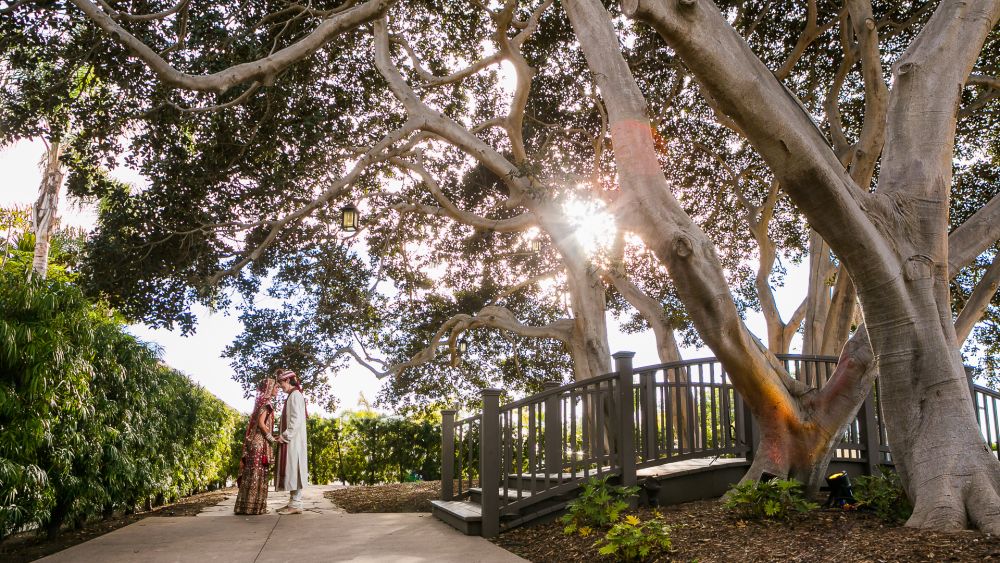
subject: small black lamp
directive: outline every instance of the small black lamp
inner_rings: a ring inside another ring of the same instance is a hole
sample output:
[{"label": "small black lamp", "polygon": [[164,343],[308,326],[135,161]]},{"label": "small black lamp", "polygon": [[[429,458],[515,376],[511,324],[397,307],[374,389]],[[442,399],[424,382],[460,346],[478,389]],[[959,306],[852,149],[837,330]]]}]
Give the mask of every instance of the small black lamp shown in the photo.
[{"label": "small black lamp", "polygon": [[844,508],[845,505],[852,505],[858,503],[853,496],[852,486],[848,474],[842,471],[826,477],[826,481],[830,491],[829,496],[823,507],[829,507]]},{"label": "small black lamp", "polygon": [[357,208],[354,204],[349,204],[341,209],[341,227],[344,232],[353,232],[357,231],[359,222],[359,212]]}]

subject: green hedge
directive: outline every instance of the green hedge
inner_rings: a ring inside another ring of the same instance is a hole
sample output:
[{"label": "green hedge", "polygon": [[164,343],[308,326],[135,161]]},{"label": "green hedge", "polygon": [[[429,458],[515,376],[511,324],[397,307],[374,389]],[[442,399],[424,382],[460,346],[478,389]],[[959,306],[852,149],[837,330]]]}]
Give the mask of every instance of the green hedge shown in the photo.
[{"label": "green hedge", "polygon": [[19,530],[41,527],[54,534],[65,524],[78,526],[88,520],[121,510],[129,511],[196,492],[234,477],[239,455],[240,414],[181,374],[159,362],[155,352],[124,331],[124,322],[108,308],[88,301],[74,284],[61,281],[24,282],[24,276],[9,270],[0,273],[0,539]]},{"label": "green hedge", "polygon": [[349,412],[337,418],[329,419],[314,416],[309,418],[307,430],[309,445],[309,468],[311,482],[323,484],[338,481],[354,484],[369,484],[440,479],[440,465],[441,429],[439,420],[379,415],[369,412]]}]

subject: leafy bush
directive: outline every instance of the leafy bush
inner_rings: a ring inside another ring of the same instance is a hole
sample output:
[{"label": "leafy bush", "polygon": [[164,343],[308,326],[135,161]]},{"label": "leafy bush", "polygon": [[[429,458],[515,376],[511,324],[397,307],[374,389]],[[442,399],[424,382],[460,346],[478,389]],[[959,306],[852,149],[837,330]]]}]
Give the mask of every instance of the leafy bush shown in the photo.
[{"label": "leafy bush", "polygon": [[906,494],[899,476],[893,471],[880,466],[880,474],[873,476],[861,476],[856,479],[853,488],[855,498],[859,501],[859,508],[864,507],[871,508],[880,519],[890,523],[901,523],[906,521],[912,513],[913,508]]},{"label": "leafy bush", "polygon": [[728,491],[724,506],[742,519],[754,520],[765,519],[786,520],[796,513],[804,512],[817,508],[816,504],[806,500],[802,483],[793,479],[774,479],[765,482],[748,481],[735,485]]},{"label": "leafy bush", "polygon": [[635,516],[629,514],[621,521],[613,525],[604,538],[594,543],[595,547],[599,547],[600,555],[615,556],[617,560],[629,562],[645,560],[656,549],[669,550],[671,546],[670,529],[658,516],[643,522]]},{"label": "leafy bush", "polygon": [[628,499],[638,494],[639,488],[635,486],[626,487],[608,484],[609,474],[601,478],[593,477],[584,486],[581,495],[568,504],[568,513],[561,517],[561,522],[566,525],[564,531],[567,535],[579,531],[584,531],[592,527],[602,527],[607,526],[616,521],[622,511],[629,507]]},{"label": "leafy bush", "polygon": [[337,418],[327,419],[316,416],[309,418],[308,425],[310,479],[316,483],[329,483],[337,480],[352,484],[367,484],[412,481],[416,479],[431,480],[440,479],[440,455],[441,433],[440,421],[433,418],[403,417],[379,415],[371,411],[346,412]]},{"label": "leafy bush", "polygon": [[199,491],[234,476],[234,433],[238,434],[239,414],[180,373],[160,363],[154,351],[125,332],[123,320],[107,307],[88,301],[73,284],[53,279],[27,282],[16,261],[11,260],[0,273],[0,539],[21,529],[44,528],[54,535],[66,524],[78,526],[91,519],[119,511],[128,511]]}]

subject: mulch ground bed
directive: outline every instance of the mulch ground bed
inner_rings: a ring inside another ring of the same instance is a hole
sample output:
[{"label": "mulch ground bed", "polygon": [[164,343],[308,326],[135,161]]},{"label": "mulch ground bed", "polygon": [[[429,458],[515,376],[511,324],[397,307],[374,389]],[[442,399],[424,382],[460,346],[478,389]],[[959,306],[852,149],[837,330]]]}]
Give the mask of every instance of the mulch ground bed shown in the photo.
[{"label": "mulch ground bed", "polygon": [[[953,533],[931,532],[884,524],[869,513],[834,510],[816,510],[802,516],[789,523],[743,522],[730,516],[718,501],[698,501],[659,509],[665,522],[671,527],[672,551],[656,554],[649,561],[748,562],[907,562],[1000,561],[1000,538],[970,531]],[[609,561],[614,559],[600,556],[593,544],[604,532],[596,532],[586,538],[564,534],[558,522],[526,526],[503,533],[494,543],[532,562]],[[644,520],[652,515],[652,509],[642,508],[632,512]]]},{"label": "mulch ground bed", "polygon": [[439,499],[441,487],[441,481],[424,481],[422,482],[387,484],[372,486],[355,486],[326,492],[324,496],[338,506],[350,513],[372,513],[419,512],[431,512],[430,500]]},{"label": "mulch ground bed", "polygon": [[195,516],[204,508],[216,505],[236,493],[236,487],[202,493],[183,498],[175,503],[159,507],[151,511],[128,515],[116,515],[109,519],[89,523],[81,530],[66,530],[52,540],[32,532],[15,535],[0,543],[0,561],[7,563],[21,563],[33,561],[95,538],[148,517],[180,517]]}]

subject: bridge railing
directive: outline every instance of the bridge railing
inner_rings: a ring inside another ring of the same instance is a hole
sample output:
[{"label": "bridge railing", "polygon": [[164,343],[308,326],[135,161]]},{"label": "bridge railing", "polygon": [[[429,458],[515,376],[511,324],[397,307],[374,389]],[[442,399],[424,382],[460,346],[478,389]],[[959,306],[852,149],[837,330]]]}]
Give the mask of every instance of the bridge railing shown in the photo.
[{"label": "bridge railing", "polygon": [[996,456],[1000,457],[1000,420],[1000,393],[988,388],[973,384],[970,378],[970,388],[973,394],[973,399],[977,420],[985,440]]},{"label": "bridge railing", "polygon": [[749,453],[753,445],[751,419],[722,365],[712,358],[705,358],[638,368],[634,380],[634,424],[638,467],[647,467],[678,460],[714,456],[742,457]]},{"label": "bridge railing", "polygon": [[479,483],[481,467],[480,463],[482,447],[481,433],[482,415],[476,415],[455,421],[456,410],[444,410],[442,414],[442,500],[464,499],[470,495],[470,489]]},{"label": "bridge railing", "polygon": [[[521,507],[567,491],[592,476],[618,475],[623,484],[635,484],[637,469],[681,460],[716,456],[753,458],[759,435],[756,422],[720,363],[714,358],[694,359],[633,369],[631,352],[615,354],[616,372],[563,386],[553,382],[541,393],[501,406],[499,389],[484,390],[481,414],[455,421],[455,411],[442,411],[442,499],[468,498],[480,484],[484,535],[498,534],[500,514],[514,514]],[[835,448],[833,460],[863,463],[868,473],[893,462],[879,405],[879,389],[877,383]],[[778,356],[791,376],[815,388],[824,385],[835,372],[837,357],[784,355]],[[1000,436],[1000,393],[970,384],[975,400],[977,417],[986,439],[996,451]]]}]

